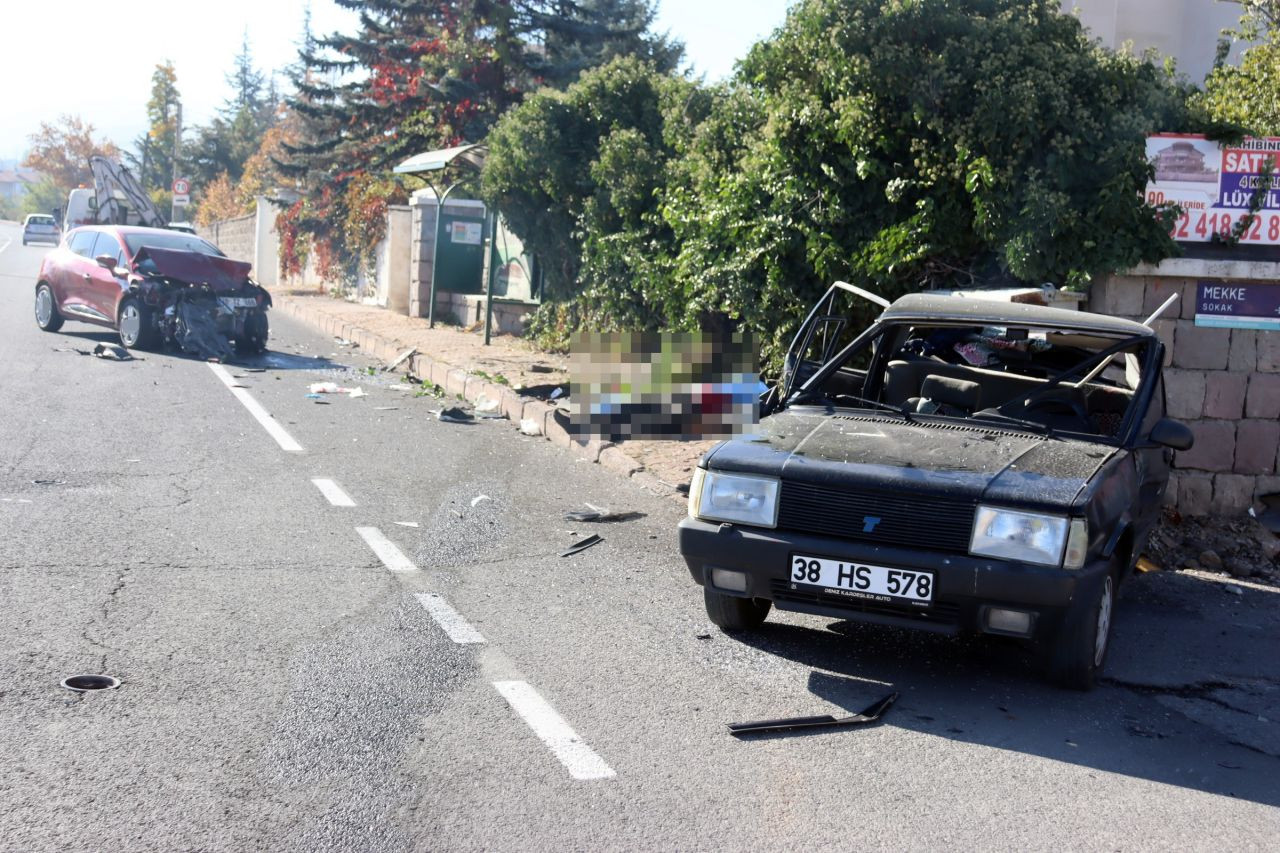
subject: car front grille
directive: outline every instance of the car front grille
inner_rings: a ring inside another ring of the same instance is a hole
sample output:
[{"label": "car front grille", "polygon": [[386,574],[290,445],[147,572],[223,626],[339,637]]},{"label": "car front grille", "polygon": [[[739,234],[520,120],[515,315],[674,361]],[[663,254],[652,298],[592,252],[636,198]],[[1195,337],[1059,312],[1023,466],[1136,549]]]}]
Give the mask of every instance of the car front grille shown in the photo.
[{"label": "car front grille", "polygon": [[850,492],[817,485],[786,481],[782,483],[777,529],[830,536],[879,544],[909,547],[932,551],[967,553],[976,503],[952,498],[944,499],[926,496],[890,495],[866,491]]},{"label": "car front grille", "polygon": [[770,592],[775,601],[785,603],[789,602],[821,606],[835,609],[912,619],[917,622],[942,626],[955,626],[959,624],[960,608],[958,604],[934,601],[928,609],[915,608],[909,605],[896,605],[827,595],[806,590],[792,590],[788,581],[775,580],[770,582]]}]

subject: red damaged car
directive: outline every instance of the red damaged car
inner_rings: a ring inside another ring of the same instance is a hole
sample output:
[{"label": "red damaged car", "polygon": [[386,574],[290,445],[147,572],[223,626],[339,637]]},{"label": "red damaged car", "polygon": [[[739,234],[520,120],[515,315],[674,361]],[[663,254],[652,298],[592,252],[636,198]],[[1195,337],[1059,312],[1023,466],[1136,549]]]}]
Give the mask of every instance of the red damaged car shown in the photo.
[{"label": "red damaged car", "polygon": [[60,246],[45,256],[34,293],[36,322],[44,331],[57,331],[67,318],[114,328],[127,348],[148,349],[164,344],[204,358],[220,358],[264,351],[269,329],[266,312],[272,302],[268,293],[249,278],[250,264],[227,259],[217,247],[197,236],[163,229],[119,226],[85,226],[68,232]]}]

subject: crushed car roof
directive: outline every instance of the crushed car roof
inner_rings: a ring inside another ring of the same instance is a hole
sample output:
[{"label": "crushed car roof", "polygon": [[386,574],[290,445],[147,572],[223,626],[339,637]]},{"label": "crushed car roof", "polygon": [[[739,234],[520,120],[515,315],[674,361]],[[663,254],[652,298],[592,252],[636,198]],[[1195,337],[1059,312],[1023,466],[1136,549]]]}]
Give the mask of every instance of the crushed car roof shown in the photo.
[{"label": "crushed car roof", "polygon": [[1128,336],[1143,335],[1154,336],[1155,332],[1149,327],[1135,321],[1087,312],[1027,304],[961,297],[924,294],[908,294],[893,302],[880,316],[880,322],[935,321],[998,325],[1026,325],[1040,327],[1074,329],[1106,334]]}]

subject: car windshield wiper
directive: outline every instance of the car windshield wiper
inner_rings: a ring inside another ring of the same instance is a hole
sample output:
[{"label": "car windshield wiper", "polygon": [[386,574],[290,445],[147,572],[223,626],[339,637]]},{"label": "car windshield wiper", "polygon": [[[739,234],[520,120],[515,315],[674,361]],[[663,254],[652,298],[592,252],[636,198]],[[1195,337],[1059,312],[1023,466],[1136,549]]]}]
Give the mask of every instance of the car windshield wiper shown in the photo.
[{"label": "car windshield wiper", "polygon": [[902,416],[909,422],[913,421],[905,407],[901,407],[879,401],[873,400],[855,395],[847,394],[839,394],[834,398],[823,396],[822,399],[833,403],[839,400],[850,400],[874,408],[893,412]]},{"label": "car windshield wiper", "polygon": [[1017,418],[1003,413],[996,409],[988,409],[975,412],[969,416],[968,420],[989,420],[1017,425],[1032,432],[1041,433],[1051,437],[1055,435],[1054,429],[1046,424]]}]

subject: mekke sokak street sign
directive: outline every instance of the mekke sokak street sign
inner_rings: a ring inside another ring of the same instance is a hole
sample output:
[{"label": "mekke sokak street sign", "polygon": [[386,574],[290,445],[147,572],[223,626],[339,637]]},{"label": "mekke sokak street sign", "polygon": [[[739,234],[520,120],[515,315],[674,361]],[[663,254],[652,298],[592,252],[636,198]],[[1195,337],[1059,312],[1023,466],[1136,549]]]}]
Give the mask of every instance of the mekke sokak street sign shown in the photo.
[{"label": "mekke sokak street sign", "polygon": [[[1155,169],[1155,179],[1147,186],[1146,199],[1151,205],[1175,201],[1184,211],[1171,232],[1175,240],[1181,242],[1208,242],[1216,234],[1230,234],[1234,225],[1246,214],[1268,159],[1280,166],[1280,137],[1246,138],[1236,145],[1223,146],[1200,135],[1182,134],[1163,134],[1146,138],[1146,154]],[[1280,245],[1280,180],[1276,180],[1258,214],[1240,237],[1243,244]]]},{"label": "mekke sokak street sign", "polygon": [[1237,282],[1201,281],[1197,287],[1195,322],[1196,326],[1280,330],[1280,284],[1241,283]]}]

